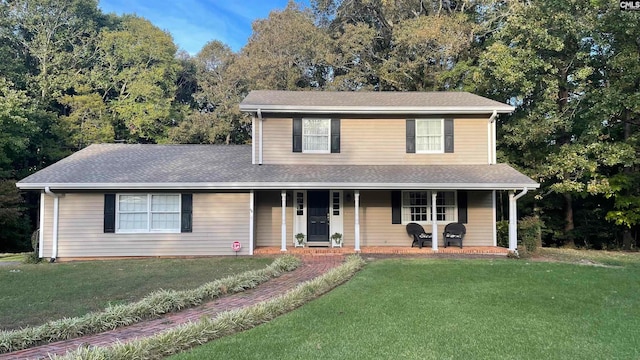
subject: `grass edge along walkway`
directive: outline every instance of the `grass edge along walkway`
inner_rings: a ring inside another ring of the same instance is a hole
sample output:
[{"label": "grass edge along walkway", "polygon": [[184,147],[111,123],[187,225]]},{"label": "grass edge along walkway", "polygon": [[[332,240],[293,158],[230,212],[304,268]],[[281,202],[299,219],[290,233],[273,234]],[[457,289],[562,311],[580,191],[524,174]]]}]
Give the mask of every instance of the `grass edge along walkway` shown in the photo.
[{"label": "grass edge along walkway", "polygon": [[63,356],[54,356],[53,359],[63,360],[80,359],[90,360],[107,359],[152,359],[164,357],[180,352],[216,339],[255,327],[293,310],[327,292],[350,279],[353,275],[363,267],[365,263],[360,256],[354,255],[348,257],[344,263],[337,267],[314,279],[304,282],[286,293],[265,301],[244,308],[227,311],[220,314],[214,318],[203,318],[198,321],[182,325],[146,338],[139,339],[126,343],[120,343],[107,347],[82,347]]},{"label": "grass edge along walkway", "polygon": [[273,263],[260,270],[253,270],[230,276],[207,283],[194,289],[184,290],[162,290],[156,291],[136,302],[110,306],[99,312],[92,312],[82,316],[62,319],[48,322],[42,325],[14,330],[0,332],[0,354],[26,349],[35,346],[115,329],[119,327],[127,326],[145,320],[159,317],[164,314],[199,305],[206,301],[214,299],[222,295],[235,293],[254,288],[258,285],[289,271],[296,269],[301,263],[300,259],[290,255],[285,255],[275,259]]}]

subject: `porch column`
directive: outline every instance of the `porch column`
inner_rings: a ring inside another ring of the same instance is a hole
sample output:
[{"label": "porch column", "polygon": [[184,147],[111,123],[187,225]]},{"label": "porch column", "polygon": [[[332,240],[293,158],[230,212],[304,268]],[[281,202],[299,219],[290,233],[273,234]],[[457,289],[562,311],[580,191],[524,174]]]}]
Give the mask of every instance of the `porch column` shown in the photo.
[{"label": "porch column", "polygon": [[523,196],[528,192],[528,188],[525,187],[519,194],[515,195],[515,191],[509,191],[509,251],[517,252],[517,219],[518,221],[517,212],[517,200]]},{"label": "porch column", "polygon": [[437,191],[432,191],[432,200],[431,198],[432,206],[431,210],[432,232],[432,250],[434,251],[438,251],[438,236],[437,213]]},{"label": "porch column", "polygon": [[287,251],[286,244],[286,190],[282,190],[281,193],[281,201],[282,215],[281,236],[281,249],[282,253]]},{"label": "porch column", "polygon": [[44,222],[45,212],[45,193],[41,191],[40,198],[40,214],[38,235],[39,237],[38,254],[39,258],[44,258],[44,228],[45,220]]},{"label": "porch column", "polygon": [[508,195],[509,199],[509,217],[508,234],[509,240],[509,251],[513,251],[513,252],[517,251],[517,208],[514,193],[514,191],[509,191]]},{"label": "porch column", "polygon": [[355,190],[354,193],[354,197],[355,219],[355,232],[354,251],[359,252],[360,252],[360,234],[359,213],[359,201],[360,197],[359,190]]},{"label": "porch column", "polygon": [[254,190],[250,190],[249,199],[249,255],[253,255],[255,245],[254,244],[254,201],[255,197]]}]

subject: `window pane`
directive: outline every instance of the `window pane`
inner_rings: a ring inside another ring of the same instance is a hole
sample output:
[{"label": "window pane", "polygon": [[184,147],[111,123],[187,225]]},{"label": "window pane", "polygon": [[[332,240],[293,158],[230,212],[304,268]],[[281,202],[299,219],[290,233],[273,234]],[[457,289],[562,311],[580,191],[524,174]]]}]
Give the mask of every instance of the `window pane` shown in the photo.
[{"label": "window pane", "polygon": [[147,195],[119,195],[119,210],[122,212],[138,212],[142,211],[147,212]]},{"label": "window pane", "polygon": [[179,213],[152,213],[151,228],[153,230],[175,230],[179,229]]},{"label": "window pane", "polygon": [[330,131],[330,119],[303,119],[303,151],[329,151]]},{"label": "window pane", "polygon": [[305,135],[329,135],[330,125],[330,121],[325,119],[305,119],[303,125],[303,131]]},{"label": "window pane", "polygon": [[[403,191],[402,196],[402,222],[431,222],[431,191]],[[436,217],[438,221],[444,221],[448,222],[455,221],[456,215],[456,204],[455,191],[438,192],[436,204]]]},{"label": "window pane", "polygon": [[443,147],[442,119],[423,119],[421,120],[416,120],[416,151],[442,151]]},{"label": "window pane", "polygon": [[152,195],[151,208],[152,211],[162,211],[179,212],[179,196],[175,195]]},{"label": "window pane", "polygon": [[147,213],[119,213],[119,222],[118,226],[119,230],[147,230]]}]

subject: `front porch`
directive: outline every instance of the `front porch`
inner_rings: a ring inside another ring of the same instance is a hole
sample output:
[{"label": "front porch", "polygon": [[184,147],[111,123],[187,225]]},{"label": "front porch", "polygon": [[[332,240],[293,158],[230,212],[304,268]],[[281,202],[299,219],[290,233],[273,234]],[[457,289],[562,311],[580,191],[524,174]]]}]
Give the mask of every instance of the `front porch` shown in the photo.
[{"label": "front porch", "polygon": [[282,254],[319,256],[328,255],[345,255],[357,253],[364,254],[414,255],[427,255],[446,254],[469,255],[489,255],[506,256],[510,251],[506,248],[491,246],[466,246],[462,248],[456,247],[441,247],[436,251],[426,247],[420,248],[403,246],[370,246],[362,247],[360,251],[356,252],[354,246],[347,246],[339,248],[313,247],[296,248],[292,247],[287,248],[286,252],[281,251],[280,247],[263,246],[255,248],[254,255],[275,255]]}]

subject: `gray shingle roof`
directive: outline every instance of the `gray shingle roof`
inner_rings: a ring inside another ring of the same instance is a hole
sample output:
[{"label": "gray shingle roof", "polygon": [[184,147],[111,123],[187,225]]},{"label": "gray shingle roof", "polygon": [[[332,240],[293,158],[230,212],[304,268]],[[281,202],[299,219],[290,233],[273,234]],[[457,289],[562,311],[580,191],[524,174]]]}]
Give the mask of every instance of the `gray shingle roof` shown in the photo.
[{"label": "gray shingle roof", "polygon": [[422,166],[394,165],[251,165],[251,146],[197,145],[100,144],[90,146],[20,181],[17,186],[24,189],[43,189],[46,185],[54,189],[290,189],[339,187],[346,189],[432,188],[441,189],[500,189],[537,188],[539,184],[505,164],[489,165],[426,165]]},{"label": "gray shingle roof", "polygon": [[259,109],[264,112],[302,112],[319,113],[323,112],[346,113],[473,113],[482,113],[496,111],[500,113],[509,113],[515,109],[511,106],[486,98],[466,92],[341,92],[319,91],[294,91],[256,90],[250,92],[240,104],[240,110],[250,112],[254,112]]}]

